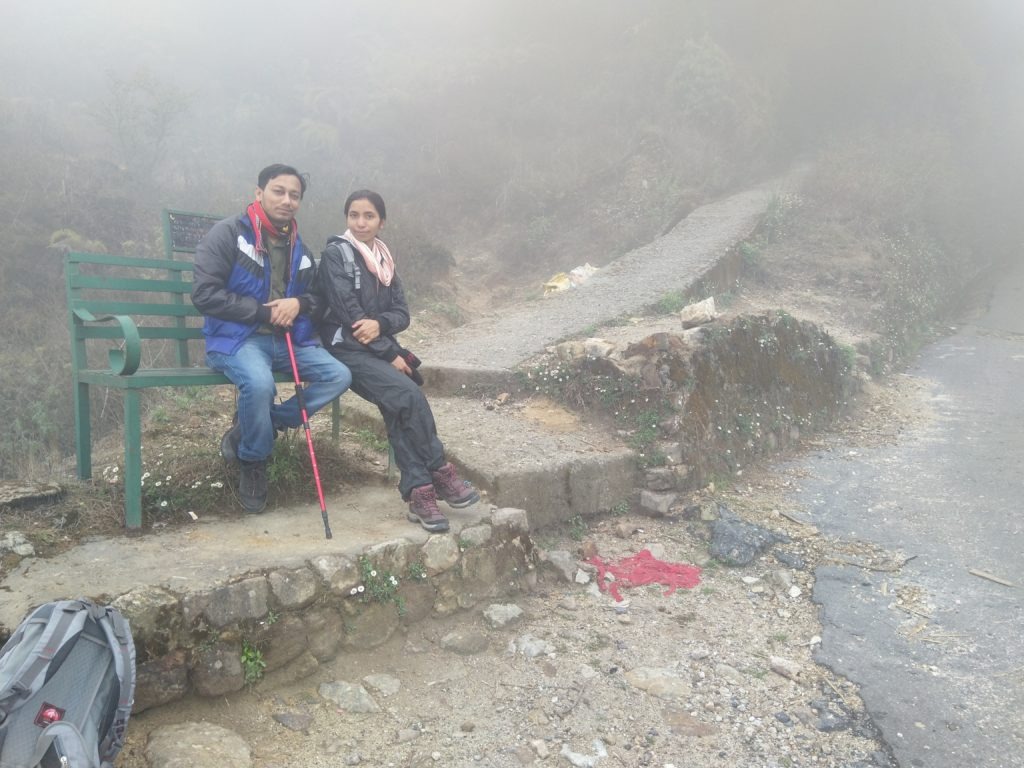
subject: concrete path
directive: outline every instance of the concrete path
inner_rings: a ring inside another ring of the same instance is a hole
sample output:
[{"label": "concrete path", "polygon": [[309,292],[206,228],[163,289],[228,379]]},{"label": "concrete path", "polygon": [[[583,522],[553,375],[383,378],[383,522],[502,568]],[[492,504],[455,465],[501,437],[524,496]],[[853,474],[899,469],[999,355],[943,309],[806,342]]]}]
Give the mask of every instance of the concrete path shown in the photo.
[{"label": "concrete path", "polygon": [[687,291],[712,272],[728,252],[754,230],[774,195],[792,191],[803,173],[798,171],[744,192],[698,208],[664,236],[621,257],[593,275],[582,286],[514,307],[503,308],[495,315],[458,328],[422,345],[416,352],[435,366],[508,370],[557,341],[619,318],[642,313],[670,293]]},{"label": "concrete path", "polygon": [[[912,558],[897,575],[839,566],[818,569],[814,597],[821,605],[825,632],[818,659],[858,684],[868,709],[901,766],[1004,768],[1024,766],[1024,546],[1024,397],[1024,269],[1023,265],[1000,284],[986,315],[926,350],[913,374],[927,383],[923,404],[932,418],[904,434],[896,444],[868,450],[840,445],[800,466],[810,474],[801,480],[801,499],[823,533],[875,542]],[[1012,582],[1011,587],[972,573],[972,569]]]}]

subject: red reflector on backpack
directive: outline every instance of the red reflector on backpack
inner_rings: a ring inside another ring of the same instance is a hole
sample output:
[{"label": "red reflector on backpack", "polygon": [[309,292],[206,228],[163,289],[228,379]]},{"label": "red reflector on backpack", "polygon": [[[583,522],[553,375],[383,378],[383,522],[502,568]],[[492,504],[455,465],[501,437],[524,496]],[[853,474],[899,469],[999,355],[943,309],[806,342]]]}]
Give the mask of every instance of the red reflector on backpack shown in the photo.
[{"label": "red reflector on backpack", "polygon": [[40,727],[45,727],[55,722],[62,720],[65,713],[65,710],[44,702],[40,708],[35,718],[34,723]]}]

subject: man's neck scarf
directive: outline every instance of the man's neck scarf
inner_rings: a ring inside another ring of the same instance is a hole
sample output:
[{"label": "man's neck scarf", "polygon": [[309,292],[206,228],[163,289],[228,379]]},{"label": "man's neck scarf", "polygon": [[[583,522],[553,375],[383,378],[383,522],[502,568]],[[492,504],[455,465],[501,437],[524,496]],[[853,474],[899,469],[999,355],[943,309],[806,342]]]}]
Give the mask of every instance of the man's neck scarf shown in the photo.
[{"label": "man's neck scarf", "polygon": [[269,220],[260,202],[256,201],[248,206],[247,213],[255,235],[255,247],[257,252],[268,252],[263,243],[262,237],[263,231],[275,238],[288,237],[290,246],[288,251],[289,257],[294,249],[297,233],[297,221],[293,218],[289,224],[279,229]]},{"label": "man's neck scarf", "polygon": [[362,255],[367,267],[385,287],[390,285],[395,273],[395,263],[386,244],[378,238],[374,238],[372,244],[368,245],[357,239],[349,229],[341,236],[356,248]]}]

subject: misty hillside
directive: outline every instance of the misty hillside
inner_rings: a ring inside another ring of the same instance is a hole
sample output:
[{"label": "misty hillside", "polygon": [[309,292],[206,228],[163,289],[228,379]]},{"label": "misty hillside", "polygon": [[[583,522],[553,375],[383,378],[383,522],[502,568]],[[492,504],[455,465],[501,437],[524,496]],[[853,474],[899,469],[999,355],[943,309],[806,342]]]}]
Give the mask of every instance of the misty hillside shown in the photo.
[{"label": "misty hillside", "polygon": [[[0,145],[7,182],[0,187],[0,258],[5,332],[0,350],[0,414],[7,438],[0,450],[0,477],[49,472],[72,450],[68,344],[60,256],[69,249],[161,256],[160,211],[164,207],[229,215],[250,202],[258,171],[271,162],[289,163],[310,174],[310,187],[298,216],[302,236],[315,252],[342,226],[342,200],[355,187],[374,187],[388,200],[390,244],[417,308],[450,322],[470,320],[478,307],[531,295],[550,274],[586,262],[601,265],[664,232],[696,206],[803,162],[815,165],[817,210],[863,237],[910,236],[959,264],[973,260],[978,270],[1016,252],[1023,235],[1017,213],[1024,168],[1021,90],[1024,10],[998,0],[916,0],[900,3],[810,0],[698,2],[675,0],[527,0],[361,3],[182,2],[156,5],[114,0],[9,5],[0,32]],[[110,427],[118,409],[105,409]]]}]

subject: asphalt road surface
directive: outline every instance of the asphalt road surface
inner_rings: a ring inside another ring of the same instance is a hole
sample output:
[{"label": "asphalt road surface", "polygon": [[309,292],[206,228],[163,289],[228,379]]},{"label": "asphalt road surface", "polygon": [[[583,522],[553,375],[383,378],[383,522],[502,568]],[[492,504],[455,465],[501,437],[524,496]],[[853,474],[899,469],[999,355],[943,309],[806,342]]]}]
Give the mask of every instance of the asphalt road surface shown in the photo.
[{"label": "asphalt road surface", "polygon": [[925,381],[921,396],[930,416],[903,434],[894,444],[868,450],[841,445],[799,463],[810,476],[801,482],[799,500],[825,535],[869,541],[912,559],[895,573],[846,566],[818,568],[814,598],[821,606],[824,629],[818,660],[859,684],[868,710],[901,768],[1009,768],[1024,765],[1024,264],[1002,279],[985,311],[949,337],[927,348],[910,374]]}]

